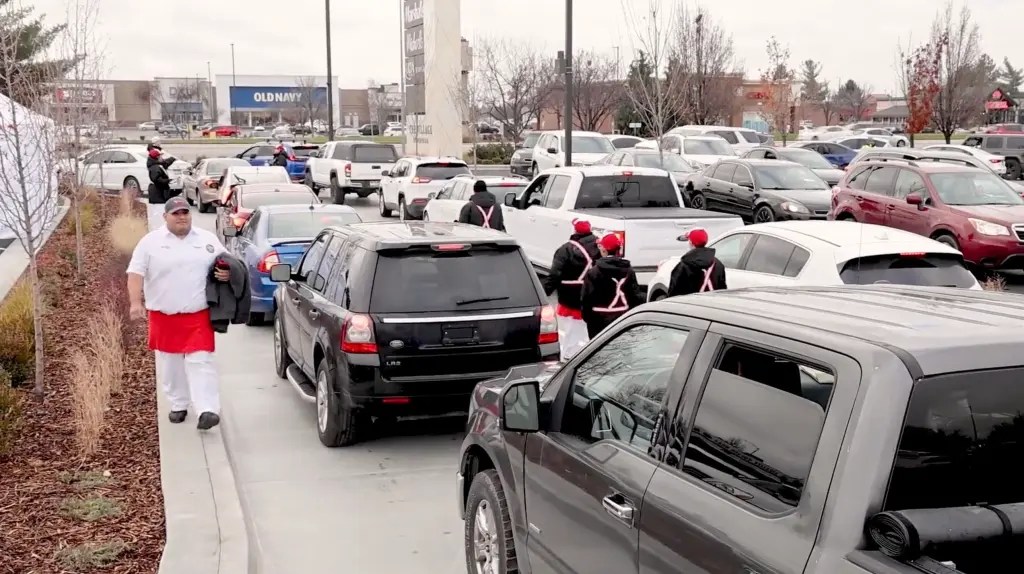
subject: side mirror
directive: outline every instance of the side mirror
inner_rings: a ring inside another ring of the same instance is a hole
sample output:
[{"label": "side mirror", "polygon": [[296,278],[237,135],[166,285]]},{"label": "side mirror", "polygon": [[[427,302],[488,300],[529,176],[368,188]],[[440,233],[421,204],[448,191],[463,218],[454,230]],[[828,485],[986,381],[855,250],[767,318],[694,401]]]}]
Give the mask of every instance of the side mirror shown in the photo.
[{"label": "side mirror", "polygon": [[501,423],[502,430],[527,433],[538,432],[540,428],[539,383],[535,381],[520,381],[507,385],[501,392],[501,410],[502,414]]},{"label": "side mirror", "polygon": [[391,172],[386,170],[381,172],[381,177],[391,177]]},{"label": "side mirror", "polygon": [[233,237],[237,236],[238,232],[237,228],[232,225],[224,227],[223,234],[225,237]]},{"label": "side mirror", "polygon": [[908,204],[917,206],[920,209],[922,209],[924,205],[924,201],[922,196],[918,193],[914,192],[907,195],[905,199]]},{"label": "side mirror", "polygon": [[516,193],[512,192],[507,192],[504,197],[504,205],[510,207],[515,207],[516,199]]},{"label": "side mirror", "polygon": [[546,151],[550,154],[555,154],[557,153],[557,149],[553,147],[549,147]]},{"label": "side mirror", "polygon": [[290,264],[277,264],[271,267],[270,272],[271,280],[274,282],[286,282],[291,280],[292,272]]}]

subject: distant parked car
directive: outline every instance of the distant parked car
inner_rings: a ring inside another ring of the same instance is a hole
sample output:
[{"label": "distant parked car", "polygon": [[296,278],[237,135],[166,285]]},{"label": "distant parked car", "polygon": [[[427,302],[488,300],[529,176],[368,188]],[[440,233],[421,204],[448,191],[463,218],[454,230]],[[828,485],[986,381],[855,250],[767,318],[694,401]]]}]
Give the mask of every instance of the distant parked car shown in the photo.
[{"label": "distant parked car", "polygon": [[216,186],[221,177],[227,168],[233,166],[249,166],[245,160],[237,158],[208,158],[200,161],[192,168],[187,170],[182,178],[183,194],[190,203],[198,206],[199,213],[207,213],[220,197],[220,193]]},{"label": "distant parked car", "polygon": [[721,161],[707,168],[693,177],[683,193],[690,207],[738,215],[748,222],[763,223],[779,220],[824,220],[828,214],[831,195],[830,187],[818,176],[805,166],[788,161],[774,160],[734,159]]},{"label": "distant parked car", "polygon": [[930,151],[938,151],[964,155],[968,155],[982,162],[997,175],[1006,175],[1007,171],[1005,157],[990,153],[980,148],[962,145],[950,144],[936,144],[923,147],[923,150]]},{"label": "distant parked car", "polygon": [[636,148],[620,149],[610,154],[603,159],[595,163],[595,165],[607,165],[628,167],[633,166],[662,169],[667,171],[672,175],[680,189],[685,189],[690,180],[699,171],[678,154],[664,151]]},{"label": "distant parked car", "polygon": [[777,148],[765,147],[752,149],[741,157],[749,159],[779,159],[800,164],[810,169],[829,185],[836,185],[844,175],[843,170],[836,168],[822,155],[812,150],[799,148]]},{"label": "distant parked car", "polygon": [[224,125],[219,125],[210,127],[202,132],[202,137],[209,137],[212,135],[218,137],[237,137],[241,136],[241,130],[238,126]]},{"label": "distant parked car", "polygon": [[156,122],[148,121],[150,122],[143,122],[137,125],[137,130],[144,131],[149,131],[156,130],[157,126]]},{"label": "distant parked car", "polygon": [[616,149],[623,149],[632,148],[645,139],[629,135],[619,134],[621,135],[610,135],[608,138]]},{"label": "distant parked car", "polygon": [[380,126],[373,124],[365,124],[358,129],[361,135],[367,136],[376,135],[380,135],[381,131]]},{"label": "distant parked car", "polygon": [[164,123],[157,128],[158,133],[162,135],[181,137],[187,134],[187,128],[184,126],[172,123]]},{"label": "distant parked car", "polygon": [[258,207],[266,205],[296,205],[308,207],[312,204],[320,204],[319,198],[306,185],[290,183],[254,183],[238,185],[219,214],[217,228],[226,240],[230,233],[227,229],[232,227],[236,230],[240,229],[251,216],[254,210]]},{"label": "distant parked car", "polygon": [[[306,161],[319,149],[319,145],[311,144],[281,143],[288,155],[288,161],[287,170],[292,181],[302,181],[304,177]],[[246,160],[251,166],[263,166],[270,165],[273,160],[273,156],[278,144],[266,143],[252,146],[240,153],[235,157]]]},{"label": "distant parked car", "polygon": [[819,153],[833,165],[839,168],[844,168],[852,162],[857,155],[856,151],[836,142],[805,141],[801,142],[795,142],[788,147],[808,149]]},{"label": "distant parked car", "polygon": [[978,134],[967,137],[963,142],[964,146],[978,148],[990,153],[1005,157],[1006,177],[1013,180],[1024,179],[1024,134],[1017,135],[1011,134],[1004,135],[1000,134]]}]

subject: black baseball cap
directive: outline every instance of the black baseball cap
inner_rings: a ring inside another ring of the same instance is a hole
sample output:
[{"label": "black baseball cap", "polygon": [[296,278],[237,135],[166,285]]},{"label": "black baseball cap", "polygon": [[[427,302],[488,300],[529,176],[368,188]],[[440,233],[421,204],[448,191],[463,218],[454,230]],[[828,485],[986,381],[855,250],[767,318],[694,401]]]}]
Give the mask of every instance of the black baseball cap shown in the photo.
[{"label": "black baseball cap", "polygon": [[190,206],[186,200],[180,196],[176,196],[169,199],[165,204],[165,214],[183,210],[190,211]]}]

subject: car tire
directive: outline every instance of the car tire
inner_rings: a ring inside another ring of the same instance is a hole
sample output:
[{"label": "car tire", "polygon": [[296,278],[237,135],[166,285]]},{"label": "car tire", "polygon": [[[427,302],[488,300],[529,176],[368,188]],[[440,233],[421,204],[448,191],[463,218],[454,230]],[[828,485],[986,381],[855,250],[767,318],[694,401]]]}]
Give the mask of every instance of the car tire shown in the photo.
[{"label": "car tire", "polygon": [[406,221],[412,219],[408,213],[407,208],[404,197],[399,197],[399,203],[398,207],[399,219],[402,221]]},{"label": "car tire", "polygon": [[378,203],[379,213],[381,217],[387,218],[391,217],[392,212],[386,205],[384,199],[383,192],[381,189],[378,193]]},{"label": "car tire", "polygon": [[250,312],[246,322],[246,326],[260,326],[265,324],[265,314],[258,312]]},{"label": "car tire", "polygon": [[318,190],[313,180],[310,172],[306,171],[304,175],[303,182],[304,184],[316,193]]},{"label": "car tire", "polygon": [[332,176],[330,180],[330,187],[332,200],[335,205],[344,205],[345,201],[345,190],[339,187],[336,176]]},{"label": "car tire", "polygon": [[694,192],[690,198],[690,208],[704,210],[706,209],[706,202],[704,197],[702,193],[698,192]]},{"label": "car tire", "polygon": [[468,572],[490,572],[495,571],[501,574],[517,574],[519,571],[513,530],[507,502],[498,472],[492,468],[478,473],[474,477],[467,497],[465,516],[464,545]]},{"label": "car tire", "polygon": [[275,370],[280,379],[287,379],[287,369],[293,362],[287,350],[287,344],[283,327],[283,318],[281,313],[276,313],[274,321],[274,333],[275,365]]},{"label": "car tire", "polygon": [[1013,180],[1021,179],[1024,175],[1020,161],[1015,158],[1007,158],[1005,162],[1006,166],[1006,174],[1008,179]]},{"label": "car tire", "polygon": [[896,143],[896,147],[905,147],[907,144],[907,142],[901,139],[898,139]]},{"label": "car tire", "polygon": [[332,392],[332,383],[335,371],[329,358],[323,358],[317,368],[315,385],[316,389],[316,417],[318,437],[323,445],[331,448],[343,446],[349,446],[357,442],[362,423],[359,414],[352,409],[341,404],[341,400],[337,393]]},{"label": "car tire", "polygon": [[836,219],[838,221],[846,221],[855,222],[857,221],[855,217],[851,214],[847,213],[844,213],[839,215]]},{"label": "car tire", "polygon": [[427,212],[425,210],[422,217],[423,222],[424,221],[429,221],[429,216]]},{"label": "car tire", "polygon": [[663,293],[665,292],[660,292],[655,293],[650,299],[650,302],[660,301],[667,298],[667,294]]},{"label": "car tire", "polygon": [[539,172],[538,167],[536,163],[533,163],[531,167],[531,178],[534,179],[536,178]]},{"label": "car tire", "polygon": [[940,233],[933,236],[932,239],[939,242],[951,247],[959,251],[960,249],[959,244],[956,238],[952,235],[948,233]]},{"label": "car tire", "polygon": [[209,203],[203,202],[200,200],[198,204],[198,212],[201,213],[208,213],[210,210],[211,205]]},{"label": "car tire", "polygon": [[754,223],[769,223],[775,221],[775,215],[771,207],[767,205],[761,205],[754,210],[753,217]]},{"label": "car tire", "polygon": [[141,192],[139,181],[133,176],[127,176],[123,182],[123,189],[134,189],[136,193]]},{"label": "car tire", "polygon": [[194,206],[196,205],[195,200],[192,199],[187,192],[184,192],[184,195],[187,202],[190,206]]}]

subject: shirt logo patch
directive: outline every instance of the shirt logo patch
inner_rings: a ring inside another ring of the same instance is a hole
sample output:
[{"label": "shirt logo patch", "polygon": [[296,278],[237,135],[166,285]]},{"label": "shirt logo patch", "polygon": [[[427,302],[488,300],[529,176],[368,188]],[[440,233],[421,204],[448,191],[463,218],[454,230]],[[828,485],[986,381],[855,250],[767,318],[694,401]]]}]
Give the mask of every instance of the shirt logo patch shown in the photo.
[{"label": "shirt logo patch", "polygon": [[212,253],[214,252],[214,248],[212,244],[207,244],[206,246],[206,250],[210,253]]}]

